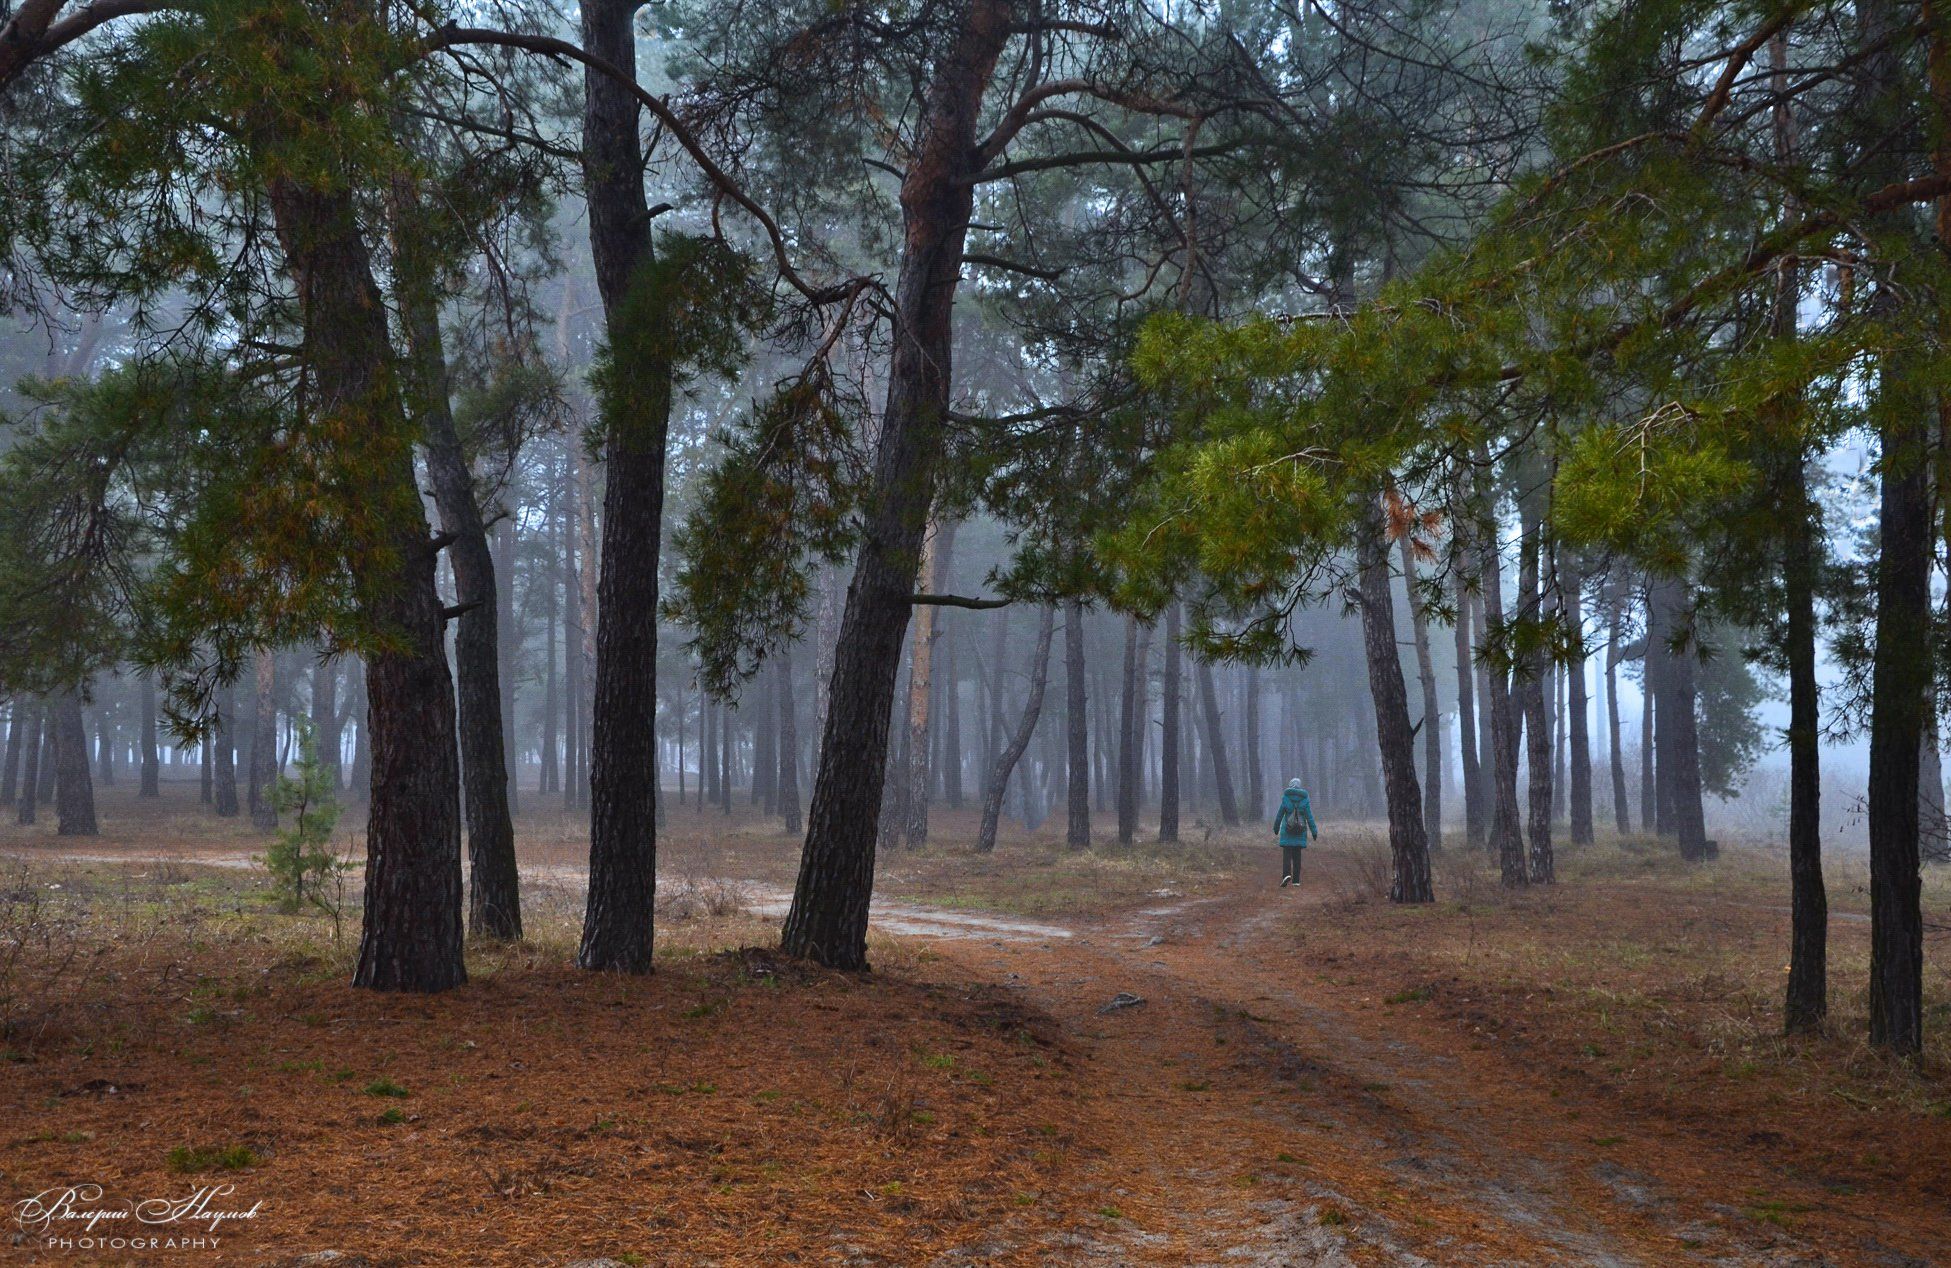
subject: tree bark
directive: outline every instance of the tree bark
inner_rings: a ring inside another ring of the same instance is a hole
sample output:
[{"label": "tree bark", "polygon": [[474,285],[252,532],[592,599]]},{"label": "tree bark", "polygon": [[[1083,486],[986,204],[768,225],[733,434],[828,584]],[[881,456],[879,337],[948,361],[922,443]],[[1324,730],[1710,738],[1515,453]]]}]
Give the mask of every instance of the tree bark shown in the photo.
[{"label": "tree bark", "polygon": [[[1041,711],[1048,675],[1049,652],[1054,630],[1054,607],[1044,607],[1038,638],[1030,663],[1030,686],[1023,712],[1014,731],[996,759],[986,782],[982,817],[976,845],[977,853],[993,853],[1004,798],[1011,775],[1030,743]],[[1001,668],[999,664],[994,671],[1000,676]]]},{"label": "tree bark", "polygon": [[353,588],[365,617],[389,636],[366,660],[367,723],[371,771],[364,923],[354,986],[436,992],[464,982],[458,770],[452,681],[445,656],[441,602],[435,584],[435,552],[420,501],[384,307],[350,190],[307,186],[292,176],[269,180],[269,205],[304,320],[305,357],[318,389],[312,409],[319,426],[362,437],[358,461],[375,527],[371,539],[350,543]]},{"label": "tree bark", "polygon": [[1473,687],[1475,675],[1471,614],[1473,599],[1466,586],[1467,559],[1460,541],[1452,564],[1456,614],[1453,630],[1457,685],[1460,760],[1464,800],[1466,843],[1473,848],[1481,847],[1485,838],[1485,818],[1481,770],[1478,751],[1476,710]]},{"label": "tree bark", "polygon": [[[1798,443],[1777,466],[1776,512],[1783,530],[1784,652],[1788,675],[1790,717],[1786,737],[1790,761],[1788,841],[1791,891],[1791,949],[1784,1005],[1784,1032],[1790,1034],[1819,1032],[1827,1015],[1826,944],[1828,913],[1820,843],[1820,730],[1815,599],[1820,543],[1820,511],[1808,494],[1807,456]],[[1775,156],[1785,167],[1795,159],[1794,120],[1787,93],[1788,37],[1784,30],[1769,41],[1772,86],[1780,97],[1771,112]],[[1796,338],[1800,282],[1797,261],[1790,257],[1779,266],[1770,335],[1781,341]],[[1786,408],[1801,408],[1801,400],[1783,401]]]},{"label": "tree bark", "polygon": [[[586,68],[583,159],[592,255],[618,383],[606,389],[623,399],[605,410],[604,456],[606,476],[597,594],[589,775],[591,817],[590,882],[578,962],[584,969],[644,973],[652,968],[656,859],[656,629],[666,446],[674,367],[664,358],[641,355],[642,335],[617,328],[632,291],[651,262],[650,219],[643,183],[638,101],[627,87]],[[584,47],[635,77],[635,0],[588,0],[581,9]],[[637,315],[639,320],[674,320],[661,313]]]},{"label": "tree bark", "polygon": [[98,835],[85,725],[79,688],[69,688],[55,704],[54,747],[55,751],[57,835],[65,837]]},{"label": "tree bark", "polygon": [[1117,840],[1122,845],[1131,845],[1135,837],[1138,808],[1138,748],[1143,720],[1139,712],[1137,647],[1138,643],[1138,620],[1128,616],[1126,622],[1120,717],[1117,777]]},{"label": "tree bark", "polygon": [[1090,776],[1084,646],[1081,602],[1072,598],[1064,604],[1065,658],[1066,672],[1067,845],[1074,849],[1088,848],[1091,836]]},{"label": "tree bark", "polygon": [[1443,757],[1442,720],[1427,619],[1417,592],[1412,534],[1404,533],[1400,540],[1401,561],[1412,626],[1412,635],[1417,661],[1422,708],[1424,826],[1429,851],[1439,853],[1442,847],[1442,811]]},{"label": "tree bark", "polygon": [[1388,557],[1386,516],[1378,496],[1364,510],[1358,558],[1358,589],[1367,673],[1382,764],[1392,858],[1390,901],[1401,903],[1420,903],[1433,901],[1428,840],[1424,828],[1424,808],[1415,770],[1414,742],[1396,634]]},{"label": "tree bark", "polygon": [[1162,843],[1176,843],[1179,839],[1181,731],[1182,669],[1181,621],[1179,604],[1176,598],[1166,609],[1166,633],[1162,686],[1161,725],[1160,822],[1158,840]]},{"label": "tree bark", "polygon": [[1263,822],[1266,814],[1266,796],[1261,733],[1259,674],[1258,667],[1250,665],[1246,670],[1244,688],[1244,746],[1247,765],[1248,793],[1245,817],[1250,822]]},{"label": "tree bark", "polygon": [[522,930],[517,869],[508,787],[499,621],[502,611],[495,566],[469,462],[452,414],[450,381],[429,243],[423,230],[419,196],[401,176],[394,187],[394,283],[406,337],[411,401],[442,530],[451,537],[448,553],[459,608],[454,644],[461,785],[470,882],[467,923],[470,936],[500,940],[519,940]]},{"label": "tree bark", "polygon": [[904,233],[886,403],[862,538],[837,647],[831,697],[799,877],[782,936],[783,952],[840,968],[862,968],[894,681],[910,611],[923,533],[944,448],[953,355],[952,319],[981,153],[975,136],[987,87],[1013,28],[1016,7],[1007,0],[970,0],[927,88],[917,145],[900,186]]}]

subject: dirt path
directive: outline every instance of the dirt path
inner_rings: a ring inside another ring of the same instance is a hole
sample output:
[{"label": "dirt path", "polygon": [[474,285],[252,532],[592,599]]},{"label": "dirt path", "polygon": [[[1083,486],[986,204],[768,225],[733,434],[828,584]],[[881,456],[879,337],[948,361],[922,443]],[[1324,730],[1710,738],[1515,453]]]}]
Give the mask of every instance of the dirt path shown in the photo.
[{"label": "dirt path", "polygon": [[[1079,1036],[1115,1085],[1096,1107],[1111,1145],[1101,1163],[1106,1225],[1080,1240],[1076,1257],[1166,1263],[1299,1265],[1365,1262],[1650,1264],[1927,1263],[1881,1246],[1874,1211],[1839,1213],[1860,1222],[1850,1254],[1800,1241],[1739,1202],[1741,1193],[1782,1193],[1781,1175],[1591,1098],[1567,1098],[1484,1044],[1433,1045],[1404,1038],[1381,1001],[1349,996],[1307,969],[1305,915],[1321,891],[1283,892],[1262,885],[1095,922],[1065,941],[954,940],[938,946],[975,975],[1008,983]],[[1102,1011],[1120,991],[1143,998],[1143,1004]]]}]

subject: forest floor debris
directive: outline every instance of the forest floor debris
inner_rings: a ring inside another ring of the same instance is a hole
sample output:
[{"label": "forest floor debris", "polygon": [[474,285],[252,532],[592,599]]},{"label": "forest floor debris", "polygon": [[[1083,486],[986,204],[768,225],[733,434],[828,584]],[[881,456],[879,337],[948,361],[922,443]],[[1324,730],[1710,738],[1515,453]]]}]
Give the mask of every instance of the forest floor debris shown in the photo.
[{"label": "forest floor debris", "polygon": [[[927,912],[942,934],[875,935],[872,975],[828,974],[771,954],[793,852],[767,828],[686,809],[670,815],[659,974],[645,980],[593,977],[570,968],[581,899],[574,833],[544,815],[523,820],[530,940],[471,952],[469,986],[433,999],[370,995],[344,986],[356,918],[336,946],[322,917],[281,914],[249,859],[256,839],[190,813],[174,835],[152,820],[75,852],[46,832],[0,830],[0,1176],[11,1196],[92,1180],[136,1193],[224,1183],[265,1210],[212,1260],[254,1263],[334,1248],[377,1264],[756,1263],[1396,1263],[1941,1262],[1951,1257],[1951,983],[1930,970],[1931,1045],[1919,1070],[1878,1059],[1861,1040],[1866,932],[1855,864],[1831,861],[1833,1026],[1816,1040],[1782,1041],[1775,1024],[1786,930],[1778,856],[1740,847],[1697,869],[1636,841],[1563,852],[1557,888],[1507,895],[1480,861],[1454,848],[1439,861],[1437,904],[1399,909],[1368,890],[1379,837],[1346,826],[1311,852],[1303,891],[1274,889],[1275,852],[1246,834],[1177,853],[1006,839],[993,857],[958,851],[956,817],[937,820],[948,844],[884,859],[880,887],[892,907]],[[962,937],[960,917],[1060,928],[1065,937]],[[1951,926],[1951,887],[1933,871],[1925,900],[1932,925]],[[1144,996],[1146,1007],[1102,1012],[1112,990]]]}]

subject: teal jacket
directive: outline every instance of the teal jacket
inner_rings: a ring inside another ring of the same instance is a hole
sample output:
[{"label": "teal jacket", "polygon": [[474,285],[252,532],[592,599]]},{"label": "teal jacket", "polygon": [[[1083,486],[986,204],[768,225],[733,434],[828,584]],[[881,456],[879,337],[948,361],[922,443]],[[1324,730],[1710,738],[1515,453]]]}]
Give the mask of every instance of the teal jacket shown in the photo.
[{"label": "teal jacket", "polygon": [[1312,814],[1308,795],[1304,790],[1286,789],[1283,795],[1273,824],[1280,846],[1306,846],[1310,833],[1318,839],[1319,830]]}]

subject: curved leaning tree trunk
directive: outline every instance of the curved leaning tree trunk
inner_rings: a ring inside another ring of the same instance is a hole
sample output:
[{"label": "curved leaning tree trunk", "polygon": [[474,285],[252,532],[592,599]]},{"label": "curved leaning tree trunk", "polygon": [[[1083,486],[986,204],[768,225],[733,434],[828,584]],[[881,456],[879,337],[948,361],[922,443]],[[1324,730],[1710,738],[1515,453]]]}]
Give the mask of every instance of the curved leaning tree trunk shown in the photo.
[{"label": "curved leaning tree trunk", "polygon": [[[589,786],[591,814],[590,882],[578,964],[585,969],[643,973],[652,969],[656,867],[656,617],[666,441],[673,367],[653,350],[665,343],[648,325],[668,318],[632,304],[632,291],[652,261],[638,125],[640,104],[628,85],[586,68],[583,156],[592,253],[608,331],[609,374],[603,389],[606,476],[597,599]],[[636,0],[591,0],[582,6],[584,48],[634,77]]]},{"label": "curved leaning tree trunk", "polygon": [[972,0],[927,92],[920,142],[900,188],[904,232],[887,400],[862,539],[842,621],[802,863],[780,945],[786,954],[841,968],[865,968],[867,924],[896,674],[909,617],[925,527],[943,452],[952,363],[952,315],[981,156],[975,135],[984,94],[1012,30],[1013,6],[1005,0]]},{"label": "curved leaning tree trunk", "polygon": [[494,562],[467,458],[453,416],[437,294],[421,229],[419,201],[402,177],[394,189],[395,283],[407,343],[414,409],[442,532],[448,537],[457,601],[455,656],[460,763],[469,870],[468,933],[480,937],[514,941],[523,934],[505,755],[499,623],[501,612]]},{"label": "curved leaning tree trunk", "polygon": [[1378,497],[1365,510],[1357,531],[1361,534],[1358,549],[1359,594],[1365,654],[1384,778],[1392,858],[1391,902],[1433,902],[1428,841],[1424,828],[1422,798],[1414,767],[1414,744],[1395,626],[1388,560],[1385,514]]},{"label": "curved leaning tree trunk", "polygon": [[410,432],[397,382],[383,303],[349,192],[315,188],[287,178],[269,182],[269,202],[303,318],[306,360],[318,389],[313,424],[329,432],[362,438],[357,468],[362,499],[376,513],[373,539],[349,543],[351,574],[363,617],[379,637],[365,661],[371,772],[364,920],[354,985],[389,990],[439,991],[465,982],[462,942],[459,789],[453,687],[445,655],[442,608],[435,584],[436,545],[430,538],[415,477]]},{"label": "curved leaning tree trunk", "polygon": [[[1037,644],[1031,659],[1031,683],[1024,710],[1010,739],[998,756],[986,784],[982,817],[976,847],[978,854],[993,852],[1008,781],[1031,741],[1041,710],[1047,682],[1049,653],[1054,631],[1055,611],[1053,607],[1046,607],[1040,624]],[[999,665],[992,671],[1000,675],[1001,669]]]}]

